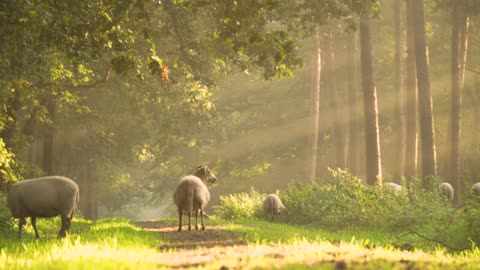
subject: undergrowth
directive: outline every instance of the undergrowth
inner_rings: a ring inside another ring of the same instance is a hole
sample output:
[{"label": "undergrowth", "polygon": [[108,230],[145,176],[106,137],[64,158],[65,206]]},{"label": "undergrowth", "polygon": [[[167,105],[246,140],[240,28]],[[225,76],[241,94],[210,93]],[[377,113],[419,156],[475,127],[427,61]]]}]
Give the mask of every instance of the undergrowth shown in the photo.
[{"label": "undergrowth", "polygon": [[[332,231],[353,230],[385,231],[400,242],[411,241],[416,238],[414,245],[429,245],[433,247],[440,245],[453,252],[460,252],[471,248],[480,243],[480,202],[470,194],[462,206],[456,207],[440,192],[439,185],[442,179],[432,178],[428,180],[428,189],[423,188],[423,183],[418,179],[411,179],[402,185],[402,190],[398,191],[379,186],[367,186],[359,179],[342,170],[331,170],[332,177],[321,183],[313,182],[299,182],[291,184],[288,188],[279,194],[287,209],[276,219],[281,222],[300,225],[312,225]],[[262,218],[261,207],[266,194],[261,194],[253,189],[248,193],[233,194],[221,197],[222,205],[217,208],[217,214],[222,218],[229,219],[257,219]]]}]

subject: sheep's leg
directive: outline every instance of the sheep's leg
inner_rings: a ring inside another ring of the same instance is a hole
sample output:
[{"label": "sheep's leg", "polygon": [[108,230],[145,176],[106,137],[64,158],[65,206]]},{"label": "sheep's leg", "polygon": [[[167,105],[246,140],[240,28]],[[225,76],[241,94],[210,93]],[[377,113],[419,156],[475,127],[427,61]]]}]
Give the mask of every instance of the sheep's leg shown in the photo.
[{"label": "sheep's leg", "polygon": [[61,228],[58,234],[58,238],[62,238],[66,236],[66,231],[69,227],[70,226],[70,222],[69,218],[65,215],[61,215],[61,219],[62,225],[61,223]]},{"label": "sheep's leg", "polygon": [[20,217],[19,220],[19,239],[22,240],[22,233],[23,225],[27,224],[26,223],[26,221],[24,217]]},{"label": "sheep's leg", "polygon": [[191,219],[192,211],[188,211],[188,230],[191,231]]},{"label": "sheep's leg", "polygon": [[204,214],[203,209],[198,210],[200,211],[201,219],[202,226],[202,230],[205,231],[204,216]]},{"label": "sheep's leg", "polygon": [[201,210],[195,210],[195,230],[199,231],[198,230],[198,212]]},{"label": "sheep's leg", "polygon": [[178,210],[179,218],[179,223],[178,232],[181,232],[182,230],[182,220],[183,212],[181,206]]},{"label": "sheep's leg", "polygon": [[39,238],[39,235],[38,230],[36,224],[36,217],[32,216],[31,219],[31,223],[35,233],[36,238]]}]

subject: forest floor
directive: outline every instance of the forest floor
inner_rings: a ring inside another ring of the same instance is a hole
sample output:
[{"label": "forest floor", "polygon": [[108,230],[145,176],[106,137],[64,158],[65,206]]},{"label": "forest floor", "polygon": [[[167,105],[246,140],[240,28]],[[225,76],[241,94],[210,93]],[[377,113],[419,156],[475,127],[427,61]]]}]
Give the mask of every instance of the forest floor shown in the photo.
[{"label": "forest floor", "polygon": [[[356,269],[480,269],[480,264],[472,264],[472,259],[460,258],[444,254],[434,254],[421,251],[411,251],[398,248],[377,246],[373,243],[353,241],[348,242],[320,240],[312,241],[297,234],[294,241],[283,241],[278,242],[270,241],[252,241],[251,233],[247,231],[242,231],[248,224],[242,224],[238,227],[219,223],[207,226],[206,231],[189,231],[177,232],[177,225],[170,220],[137,222],[136,225],[148,231],[159,233],[162,240],[158,248],[160,254],[158,264],[164,267],[172,269],[187,268],[224,269]],[[282,235],[281,225],[264,223],[259,224],[253,223],[253,230],[269,230]]]}]

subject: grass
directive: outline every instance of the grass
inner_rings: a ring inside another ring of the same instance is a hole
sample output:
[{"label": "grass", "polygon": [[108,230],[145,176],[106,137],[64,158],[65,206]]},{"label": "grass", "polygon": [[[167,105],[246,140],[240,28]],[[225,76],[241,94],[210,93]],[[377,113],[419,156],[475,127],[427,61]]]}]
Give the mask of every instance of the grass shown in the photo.
[{"label": "grass", "polygon": [[[440,248],[424,251],[419,249],[408,251],[395,248],[395,237],[388,233],[380,231],[376,232],[356,231],[352,229],[334,232],[325,231],[315,226],[295,226],[264,221],[241,220],[227,221],[212,219],[207,220],[207,231],[175,233],[176,219],[165,219],[158,222],[171,229],[169,233],[144,230],[135,226],[132,222],[120,219],[109,219],[92,222],[75,218],[71,228],[71,233],[66,239],[57,239],[56,236],[60,223],[58,219],[45,220],[41,219],[38,223],[41,239],[35,239],[31,226],[27,225],[23,241],[19,242],[15,231],[3,232],[0,236],[0,269],[156,269],[176,267],[189,267],[209,269],[219,269],[223,266],[230,268],[255,269],[480,269],[480,251],[477,247],[467,252],[452,254]],[[224,237],[238,237],[248,244],[235,246],[196,247],[192,249],[159,249],[160,246],[174,246],[175,242],[193,238],[198,239],[211,237],[217,230],[216,238],[220,230],[231,231]]]}]

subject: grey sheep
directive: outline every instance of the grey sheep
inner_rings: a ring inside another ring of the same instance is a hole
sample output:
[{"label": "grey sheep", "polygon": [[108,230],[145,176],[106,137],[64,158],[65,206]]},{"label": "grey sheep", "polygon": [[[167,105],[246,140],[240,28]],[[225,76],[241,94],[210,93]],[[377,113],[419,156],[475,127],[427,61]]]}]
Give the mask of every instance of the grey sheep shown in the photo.
[{"label": "grey sheep", "polygon": [[452,201],[454,198],[454,190],[453,186],[450,183],[444,182],[442,183],[441,183],[439,187],[441,192],[448,200]]},{"label": "grey sheep", "polygon": [[204,210],[210,199],[210,194],[207,187],[207,182],[216,182],[216,177],[207,166],[199,166],[193,175],[189,175],[184,177],[180,180],[174,193],[174,201],[177,207],[179,218],[179,224],[178,231],[182,232],[182,213],[185,212],[188,214],[188,230],[191,230],[191,220],[192,210],[195,214],[195,229],[198,230],[198,214],[200,211],[202,226],[202,230],[205,230],[204,219]]},{"label": "grey sheep", "polygon": [[279,197],[275,194],[270,194],[268,195],[267,195],[263,203],[263,208],[266,215],[271,214],[271,220],[273,220],[275,215],[278,215],[282,209],[286,208],[285,207]]},{"label": "grey sheep", "polygon": [[7,206],[10,210],[11,214],[14,218],[19,218],[19,238],[22,239],[22,228],[26,223],[26,218],[30,216],[32,226],[35,232],[36,239],[40,237],[36,226],[36,217],[47,218],[54,217],[60,215],[62,223],[61,228],[57,237],[65,237],[71,223],[75,211],[78,205],[79,197],[79,187],[74,181],[66,177],[58,176],[50,176],[40,178],[24,180],[17,183],[12,187],[8,194],[7,201]]},{"label": "grey sheep", "polygon": [[475,183],[472,187],[472,190],[474,194],[474,195],[479,196],[480,196],[480,182]]}]

